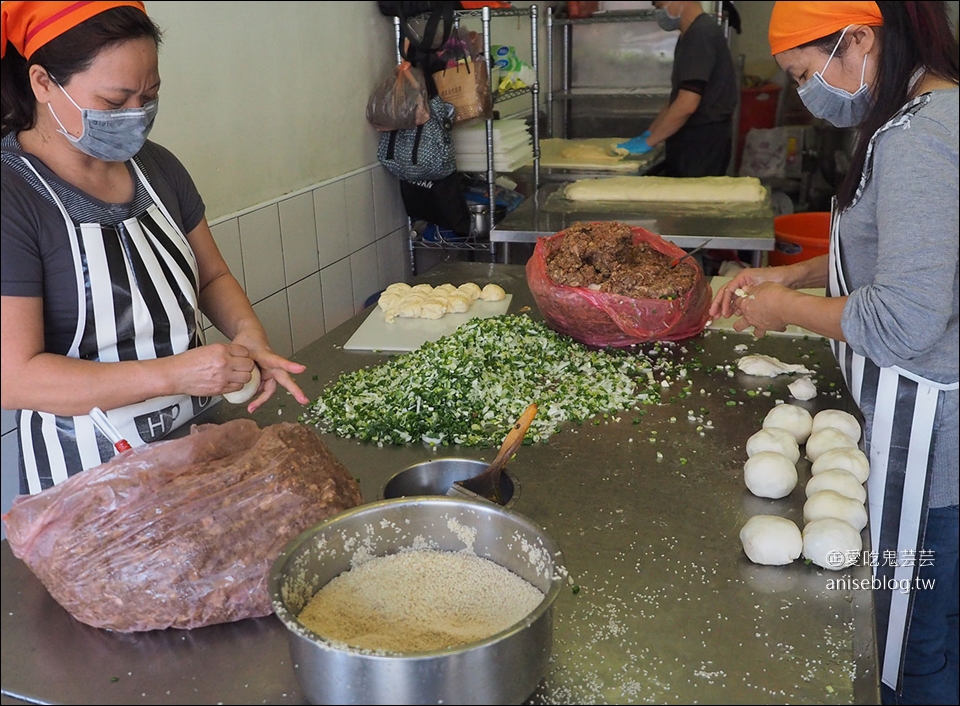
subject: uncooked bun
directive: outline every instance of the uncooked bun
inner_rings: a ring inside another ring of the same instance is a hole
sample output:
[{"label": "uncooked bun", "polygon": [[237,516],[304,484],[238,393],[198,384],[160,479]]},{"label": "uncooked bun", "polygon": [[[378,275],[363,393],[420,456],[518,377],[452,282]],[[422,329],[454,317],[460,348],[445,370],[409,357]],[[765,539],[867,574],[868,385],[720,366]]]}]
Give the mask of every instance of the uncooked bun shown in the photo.
[{"label": "uncooked bun", "polygon": [[802,531],[803,549],[803,556],[822,568],[830,570],[838,570],[855,564],[862,549],[862,540],[859,532],[848,523],[837,518],[829,517],[807,523]]},{"label": "uncooked bun", "polygon": [[790,494],[796,486],[798,479],[796,467],[790,459],[778,453],[771,451],[761,451],[752,456],[744,465],[744,483],[755,496],[776,499],[784,497]]},{"label": "uncooked bun", "polygon": [[812,430],[814,432],[831,427],[839,430],[845,433],[852,438],[857,443],[861,437],[861,427],[856,417],[848,413],[841,410],[831,409],[826,409],[817,413],[813,419]]},{"label": "uncooked bun", "polygon": [[795,523],[782,517],[769,515],[759,515],[750,518],[744,525],[739,534],[746,555],[754,563],[766,565],[784,565],[790,563],[799,557],[802,551],[803,543],[801,532]]},{"label": "uncooked bun", "polygon": [[846,470],[838,469],[830,469],[814,475],[806,482],[804,489],[807,498],[820,491],[831,490],[861,503],[866,501],[866,491],[861,482],[854,474]]},{"label": "uncooked bun", "polygon": [[812,432],[806,443],[805,448],[806,458],[815,462],[820,455],[830,450],[838,448],[846,448],[857,449],[857,441],[845,433],[833,427],[828,427]]},{"label": "uncooked bun", "polygon": [[870,471],[868,458],[859,448],[839,447],[822,452],[813,462],[811,466],[811,474],[817,475],[825,471],[836,469],[846,470],[854,475],[860,483],[864,483],[868,479]]},{"label": "uncooked bun", "polygon": [[763,428],[775,427],[785,429],[791,433],[798,444],[804,444],[811,433],[813,418],[809,411],[803,407],[791,404],[781,404],[772,408],[767,414],[762,423]]},{"label": "uncooked bun", "polygon": [[498,284],[489,283],[483,287],[480,294],[480,298],[484,301],[502,301],[505,297],[505,291]]},{"label": "uncooked bun", "polygon": [[746,451],[749,458],[760,452],[771,451],[782,455],[790,459],[792,463],[796,463],[800,457],[799,447],[794,437],[788,430],[777,427],[767,427],[753,434],[746,442]]},{"label": "uncooked bun", "polygon": [[844,496],[834,490],[822,490],[811,495],[806,501],[803,508],[803,515],[805,523],[829,517],[833,517],[845,521],[859,532],[867,523],[867,515],[866,510],[862,502]]}]

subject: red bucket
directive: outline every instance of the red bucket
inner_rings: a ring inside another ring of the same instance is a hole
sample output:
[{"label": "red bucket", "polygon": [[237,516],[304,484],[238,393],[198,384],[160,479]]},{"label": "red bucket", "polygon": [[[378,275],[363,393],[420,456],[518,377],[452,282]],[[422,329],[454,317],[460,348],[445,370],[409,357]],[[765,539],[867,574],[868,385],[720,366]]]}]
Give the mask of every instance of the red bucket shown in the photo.
[{"label": "red bucket", "polygon": [[772,266],[788,265],[828,253],[829,243],[830,212],[805,212],[774,217],[775,249],[768,255],[768,263]]}]

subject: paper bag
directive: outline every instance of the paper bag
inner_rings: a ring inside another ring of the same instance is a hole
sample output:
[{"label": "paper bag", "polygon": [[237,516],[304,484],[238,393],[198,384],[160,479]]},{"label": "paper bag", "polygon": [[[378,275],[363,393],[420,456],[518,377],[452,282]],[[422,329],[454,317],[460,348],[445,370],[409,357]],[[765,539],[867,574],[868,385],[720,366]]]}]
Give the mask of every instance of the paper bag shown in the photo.
[{"label": "paper bag", "polygon": [[432,75],[440,97],[455,108],[454,122],[458,123],[479,118],[486,119],[492,118],[492,103],[488,73],[485,61],[475,61],[468,58],[458,60],[455,66],[450,66]]}]

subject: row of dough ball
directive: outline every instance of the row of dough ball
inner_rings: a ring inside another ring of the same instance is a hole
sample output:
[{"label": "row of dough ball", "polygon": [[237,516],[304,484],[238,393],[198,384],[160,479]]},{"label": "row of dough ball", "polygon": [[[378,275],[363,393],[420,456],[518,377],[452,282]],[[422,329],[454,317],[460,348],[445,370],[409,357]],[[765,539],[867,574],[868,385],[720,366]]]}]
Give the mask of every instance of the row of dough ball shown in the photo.
[{"label": "row of dough ball", "polygon": [[752,517],[742,528],[740,535],[747,557],[756,563],[772,565],[789,564],[802,555],[822,568],[837,570],[851,565],[862,548],[860,533],[867,521],[864,484],[869,474],[869,462],[857,445],[861,435],[860,423],[851,415],[840,410],[824,410],[813,416],[804,407],[783,403],[773,408],[764,419],[763,428],[747,441],[748,460],[744,467],[745,482],[752,493],[761,497],[782,498],[792,492],[797,483],[796,464],[800,457],[799,444],[805,444],[805,455],[812,463],[810,480],[805,486],[804,528],[802,533],[794,522],[782,517],[767,515]]},{"label": "row of dough ball", "polygon": [[392,323],[397,317],[406,318],[438,319],[448,313],[465,313],[477,299],[485,301],[502,301],[506,296],[504,290],[498,285],[491,283],[482,288],[474,282],[468,282],[458,286],[446,282],[436,287],[426,283],[411,285],[398,281],[388,286],[378,299],[378,306],[384,311],[384,318],[387,323]]}]

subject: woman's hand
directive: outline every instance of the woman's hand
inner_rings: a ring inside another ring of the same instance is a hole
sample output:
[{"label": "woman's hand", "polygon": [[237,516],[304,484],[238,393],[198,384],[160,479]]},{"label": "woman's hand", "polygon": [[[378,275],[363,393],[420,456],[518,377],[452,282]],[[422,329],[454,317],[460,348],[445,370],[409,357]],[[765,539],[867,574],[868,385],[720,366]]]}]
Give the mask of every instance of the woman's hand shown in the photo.
[{"label": "woman's hand", "polygon": [[735,299],[734,308],[736,314],[742,317],[732,324],[735,331],[742,332],[753,326],[754,336],[758,338],[763,337],[767,331],[784,331],[790,322],[785,318],[784,313],[790,310],[787,299],[795,293],[791,289],[769,280],[741,288],[741,295],[734,294]]},{"label": "woman's hand", "polygon": [[247,410],[250,414],[260,407],[276,392],[278,384],[288,390],[300,404],[309,404],[309,399],[291,376],[304,372],[306,366],[291,361],[274,352],[259,331],[248,331],[238,334],[233,343],[248,349],[250,357],[261,370],[261,386],[256,396],[247,406]]},{"label": "woman's hand", "polygon": [[725,318],[740,314],[738,290],[743,291],[765,282],[772,282],[786,286],[789,279],[784,267],[766,267],[764,268],[750,268],[742,270],[731,280],[718,289],[712,302],[709,314],[712,319]]}]

